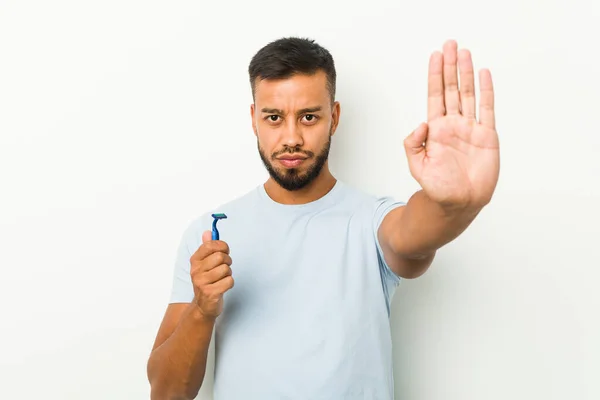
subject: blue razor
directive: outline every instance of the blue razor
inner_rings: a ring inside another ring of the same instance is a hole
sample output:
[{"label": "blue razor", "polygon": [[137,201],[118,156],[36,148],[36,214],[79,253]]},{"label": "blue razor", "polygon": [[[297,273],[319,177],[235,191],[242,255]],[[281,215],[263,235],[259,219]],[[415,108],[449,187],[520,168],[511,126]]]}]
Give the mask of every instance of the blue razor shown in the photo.
[{"label": "blue razor", "polygon": [[217,229],[217,224],[218,220],[222,219],[226,219],[228,217],[223,213],[215,213],[217,214],[212,214],[213,219],[214,218],[212,226],[212,240],[219,240],[219,232]]}]

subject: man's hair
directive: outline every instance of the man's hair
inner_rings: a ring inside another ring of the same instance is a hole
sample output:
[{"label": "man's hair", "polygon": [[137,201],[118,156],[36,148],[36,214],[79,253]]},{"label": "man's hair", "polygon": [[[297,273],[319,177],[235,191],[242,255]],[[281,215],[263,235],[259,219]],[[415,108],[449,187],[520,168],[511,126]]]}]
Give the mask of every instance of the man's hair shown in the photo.
[{"label": "man's hair", "polygon": [[287,37],[270,42],[258,51],[253,57],[249,65],[248,69],[253,99],[254,99],[257,80],[270,79],[286,79],[298,74],[312,75],[321,70],[325,72],[327,77],[327,86],[332,104],[335,98],[336,84],[336,72],[333,58],[329,51],[318,44],[312,39],[293,37]]}]

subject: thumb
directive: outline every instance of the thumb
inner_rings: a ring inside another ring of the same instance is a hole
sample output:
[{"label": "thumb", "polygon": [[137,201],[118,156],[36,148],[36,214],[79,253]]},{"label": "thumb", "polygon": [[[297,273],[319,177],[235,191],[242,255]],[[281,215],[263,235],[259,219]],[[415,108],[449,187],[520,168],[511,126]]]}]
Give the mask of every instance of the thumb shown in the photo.
[{"label": "thumb", "polygon": [[205,243],[212,240],[212,232],[209,230],[205,231],[204,231],[202,235],[202,242]]},{"label": "thumb", "polygon": [[428,123],[421,123],[404,141],[404,146],[408,157],[415,155],[425,150],[424,144],[427,139],[428,133]]}]

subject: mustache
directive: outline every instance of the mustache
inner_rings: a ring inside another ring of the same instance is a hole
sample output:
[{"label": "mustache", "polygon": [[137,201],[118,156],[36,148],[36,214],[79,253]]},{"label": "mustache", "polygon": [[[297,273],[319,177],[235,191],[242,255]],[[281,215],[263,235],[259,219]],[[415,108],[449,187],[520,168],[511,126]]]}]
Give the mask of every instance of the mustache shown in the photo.
[{"label": "mustache", "polygon": [[301,149],[296,147],[292,148],[286,148],[282,150],[276,152],[272,154],[271,158],[274,159],[284,154],[302,154],[306,156],[307,158],[311,158],[314,157],[314,153],[310,151]]}]

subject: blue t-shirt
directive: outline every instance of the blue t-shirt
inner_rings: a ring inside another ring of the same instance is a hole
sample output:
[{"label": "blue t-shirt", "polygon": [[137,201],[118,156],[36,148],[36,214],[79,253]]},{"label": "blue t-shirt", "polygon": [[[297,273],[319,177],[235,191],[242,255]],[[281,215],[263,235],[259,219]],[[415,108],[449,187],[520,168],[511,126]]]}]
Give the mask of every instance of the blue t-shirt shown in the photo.
[{"label": "blue t-shirt", "polygon": [[377,237],[377,230],[385,215],[394,208],[405,204],[386,197],[379,198],[368,195],[338,180],[330,192],[318,200],[303,205],[285,205],[272,201],[261,184],[254,190],[195,219],[185,232],[177,255],[171,299],[172,303],[191,302],[194,294],[190,276],[190,257],[202,243],[202,232],[211,229],[212,213],[225,213],[228,218],[218,222],[220,238],[229,245],[235,284],[224,296],[224,308],[215,325],[215,361],[214,400],[328,399],[392,400],[394,396],[392,344],[389,320],[391,299],[400,280],[385,262]]}]

